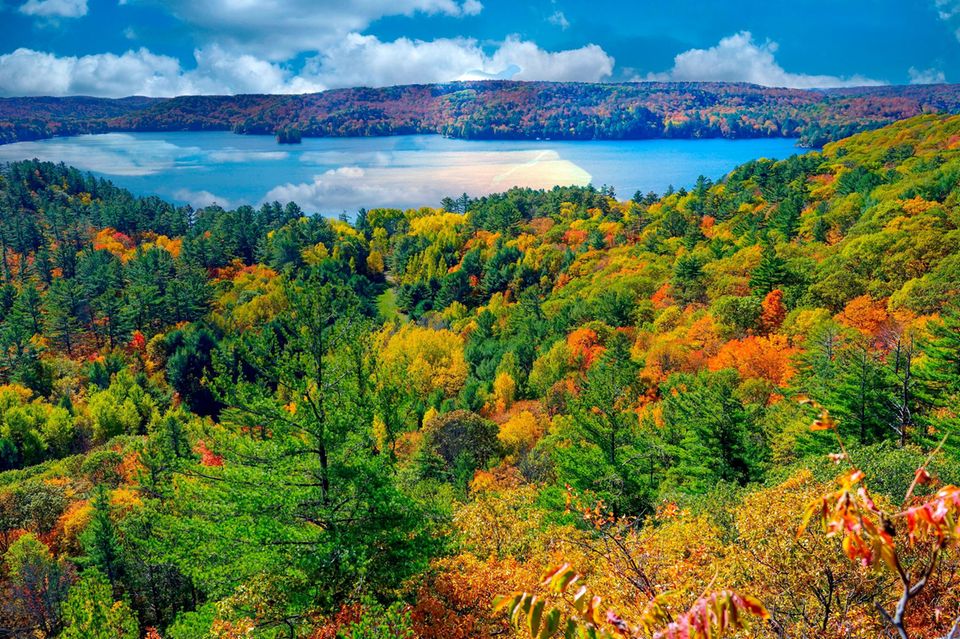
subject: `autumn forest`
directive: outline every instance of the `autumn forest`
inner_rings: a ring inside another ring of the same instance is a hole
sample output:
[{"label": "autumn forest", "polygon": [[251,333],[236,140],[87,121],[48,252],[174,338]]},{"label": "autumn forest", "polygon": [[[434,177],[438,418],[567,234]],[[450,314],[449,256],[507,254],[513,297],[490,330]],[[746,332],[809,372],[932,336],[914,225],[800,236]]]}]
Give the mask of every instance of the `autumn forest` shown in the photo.
[{"label": "autumn forest", "polygon": [[[350,220],[309,215],[293,203],[194,208],[136,195],[65,165],[23,160],[0,167],[0,637],[83,639],[338,639],[626,638],[945,638],[960,634],[960,116],[925,114],[888,124],[876,120],[829,132],[809,119],[793,123],[824,148],[778,161],[752,160],[721,178],[659,193],[615,193],[607,187],[514,188],[478,199],[456,193],[417,210],[369,209]],[[141,119],[168,106],[132,98]],[[466,86],[445,100],[474,100]],[[104,116],[130,122],[128,110]]]}]

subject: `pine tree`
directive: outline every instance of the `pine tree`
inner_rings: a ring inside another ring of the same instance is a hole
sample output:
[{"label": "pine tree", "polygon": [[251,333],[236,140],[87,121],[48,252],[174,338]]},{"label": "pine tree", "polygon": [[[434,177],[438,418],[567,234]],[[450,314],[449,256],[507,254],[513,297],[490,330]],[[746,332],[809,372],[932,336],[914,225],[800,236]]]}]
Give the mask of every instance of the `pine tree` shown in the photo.
[{"label": "pine tree", "polygon": [[888,374],[882,361],[866,339],[852,339],[838,353],[836,379],[828,389],[827,405],[840,422],[840,432],[855,437],[862,444],[870,444],[885,438],[891,433],[890,424],[896,421],[892,412],[891,391]]},{"label": "pine tree", "polygon": [[82,328],[81,318],[83,311],[83,289],[75,279],[55,278],[52,283],[44,299],[46,332],[53,341],[66,351],[68,355],[72,355]]},{"label": "pine tree", "polygon": [[579,441],[567,450],[558,450],[560,465],[571,472],[563,479],[580,489],[593,491],[617,514],[636,514],[649,505],[649,486],[644,486],[644,474],[637,464],[638,446],[637,419],[633,410],[638,399],[638,383],[639,365],[631,360],[628,340],[617,333],[606,350],[588,371],[580,393],[571,403],[574,437]]},{"label": "pine tree", "polygon": [[672,376],[664,389],[663,418],[668,427],[663,434],[665,448],[673,461],[668,473],[668,481],[685,492],[704,493],[720,481],[744,484],[753,478],[763,454],[755,445],[749,413],[737,398],[734,391],[739,380],[735,371],[725,370],[714,373],[701,373],[696,376],[685,374]]},{"label": "pine tree", "polygon": [[72,588],[63,608],[64,630],[60,636],[61,639],[139,639],[139,627],[136,617],[126,602],[122,600],[116,602],[111,591],[109,581],[99,572],[91,569],[84,572],[78,583]]},{"label": "pine tree", "polygon": [[788,275],[785,261],[777,255],[775,248],[772,244],[767,243],[763,247],[759,264],[751,274],[750,285],[756,295],[765,295],[786,282]]},{"label": "pine tree", "polygon": [[917,394],[924,409],[918,419],[925,430],[919,437],[929,445],[934,445],[947,434],[948,438],[945,448],[960,457],[960,313],[956,309],[944,313],[941,321],[930,326],[930,338],[920,346],[924,355],[923,364],[916,369],[917,384]]},{"label": "pine tree", "polygon": [[118,535],[111,517],[109,497],[105,488],[101,484],[97,489],[93,501],[93,512],[91,520],[84,534],[83,543],[86,554],[84,561],[88,566],[95,568],[107,578],[116,593],[119,589],[124,570],[122,552]]}]

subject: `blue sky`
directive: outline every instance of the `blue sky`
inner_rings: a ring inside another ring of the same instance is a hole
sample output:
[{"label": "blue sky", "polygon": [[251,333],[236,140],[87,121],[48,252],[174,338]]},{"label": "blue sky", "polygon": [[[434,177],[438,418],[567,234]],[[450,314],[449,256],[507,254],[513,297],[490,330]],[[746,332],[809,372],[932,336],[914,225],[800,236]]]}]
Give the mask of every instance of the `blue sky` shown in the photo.
[{"label": "blue sky", "polygon": [[521,2],[506,0],[19,0],[0,0],[0,95],[165,95],[208,93],[303,92],[345,86],[370,86],[496,77],[532,80],[612,81],[658,79],[747,81],[772,86],[812,87],[921,82],[960,82],[960,0],[772,0],[635,2],[551,0]]}]

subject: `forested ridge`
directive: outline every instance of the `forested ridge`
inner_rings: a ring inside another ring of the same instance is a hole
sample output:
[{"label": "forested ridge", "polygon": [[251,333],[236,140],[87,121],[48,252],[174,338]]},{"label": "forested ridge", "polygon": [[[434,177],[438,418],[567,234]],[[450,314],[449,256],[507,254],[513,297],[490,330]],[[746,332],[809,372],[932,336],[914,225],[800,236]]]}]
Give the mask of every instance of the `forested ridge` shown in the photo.
[{"label": "forested ridge", "polygon": [[764,87],[741,83],[563,83],[504,81],[476,81],[374,88],[337,89],[313,94],[289,95],[183,96],[168,99],[132,98],[0,98],[0,143],[69,135],[115,131],[233,131],[237,133],[275,135],[279,141],[297,143],[303,137],[372,136],[412,134],[436,134],[465,139],[564,139],[733,138],[794,137],[810,148],[922,113],[957,113],[960,109],[958,85],[914,85],[811,90]]},{"label": "forested ridge", "polygon": [[619,194],[593,188],[518,189],[477,199],[452,195],[435,208],[362,210],[354,222],[305,215],[294,203],[196,210],[138,196],[66,166],[32,161],[4,165],[0,178],[0,637],[124,638],[283,638],[686,637],[955,637],[960,627],[960,307],[960,116],[922,115],[781,161],[750,161],[719,180],[661,194]]}]

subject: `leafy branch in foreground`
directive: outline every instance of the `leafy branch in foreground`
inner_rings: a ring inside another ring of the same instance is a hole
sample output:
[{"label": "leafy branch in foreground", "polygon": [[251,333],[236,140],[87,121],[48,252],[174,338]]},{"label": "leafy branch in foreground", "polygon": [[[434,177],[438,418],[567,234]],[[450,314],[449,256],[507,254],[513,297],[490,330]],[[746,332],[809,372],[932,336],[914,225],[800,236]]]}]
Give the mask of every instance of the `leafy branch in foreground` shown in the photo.
[{"label": "leafy branch in foreground", "polygon": [[562,607],[547,608],[547,599],[526,592],[496,597],[494,604],[495,611],[502,610],[509,614],[512,625],[519,630],[525,627],[532,639],[548,639],[559,634],[562,625],[564,639],[630,639],[644,637],[656,639],[679,639],[718,638],[727,633],[743,629],[753,616],[766,620],[769,616],[764,606],[755,598],[728,590],[711,592],[700,597],[689,610],[675,618],[669,612],[666,600],[672,593],[663,593],[651,599],[638,620],[632,623],[622,618],[612,610],[601,610],[601,597],[591,594],[583,584],[572,595],[570,589],[580,580],[580,575],[565,564],[544,575],[541,585],[560,598],[569,611],[564,624]]},{"label": "leafy branch in foreground", "polygon": [[[849,559],[870,568],[879,562],[890,570],[901,585],[901,593],[892,612],[879,602],[874,605],[885,623],[895,631],[900,639],[910,639],[906,619],[908,606],[928,584],[945,552],[960,545],[960,487],[950,485],[941,488],[933,495],[908,507],[918,485],[932,483],[932,477],[927,468],[946,442],[946,436],[917,470],[903,500],[904,509],[891,514],[877,506],[867,487],[865,473],[853,463],[844,445],[835,421],[826,409],[805,397],[800,403],[811,404],[821,412],[812,425],[811,430],[833,431],[841,451],[830,456],[836,462],[848,461],[852,469],[837,479],[838,489],[819,498],[808,506],[797,534],[798,538],[803,535],[811,520],[819,520],[828,536],[841,536],[843,551]],[[908,566],[896,544],[899,522],[903,522],[910,547],[923,547],[926,557]],[[960,616],[946,638],[954,639],[960,635]]]}]

